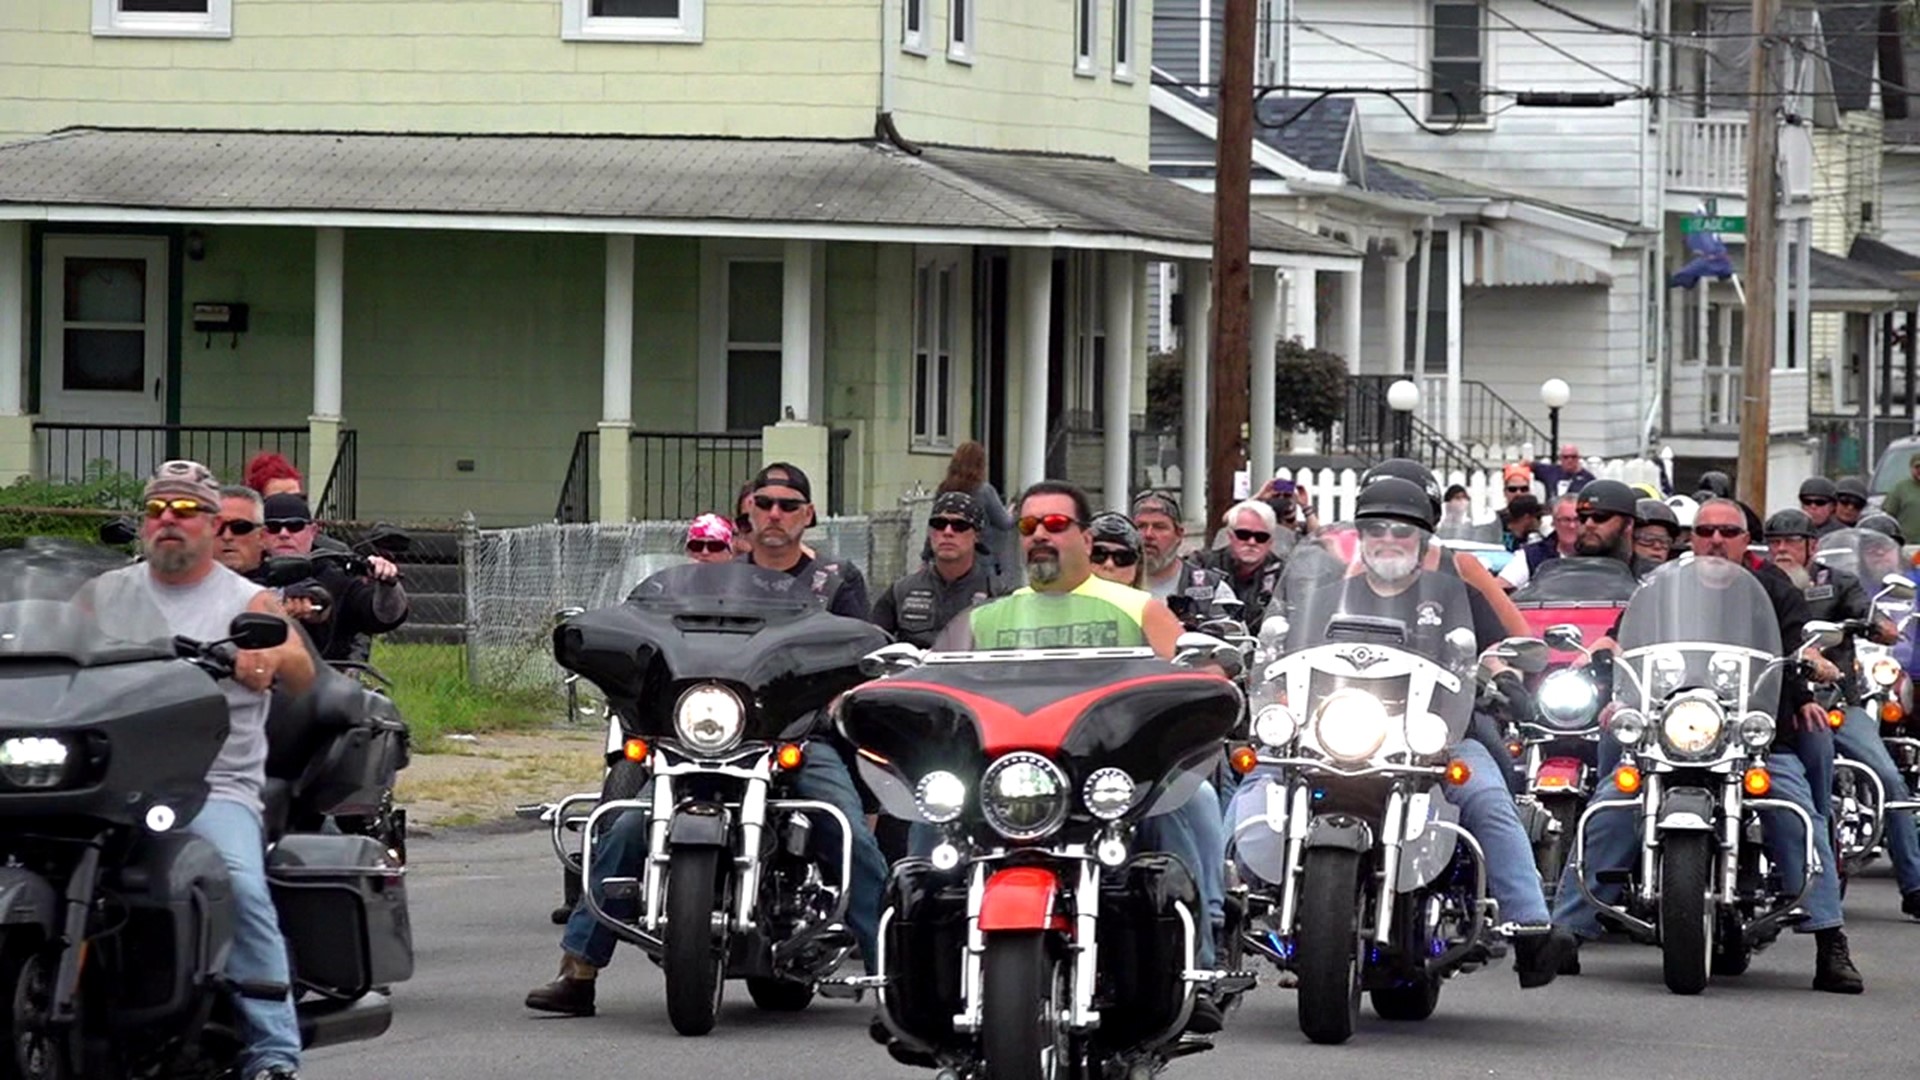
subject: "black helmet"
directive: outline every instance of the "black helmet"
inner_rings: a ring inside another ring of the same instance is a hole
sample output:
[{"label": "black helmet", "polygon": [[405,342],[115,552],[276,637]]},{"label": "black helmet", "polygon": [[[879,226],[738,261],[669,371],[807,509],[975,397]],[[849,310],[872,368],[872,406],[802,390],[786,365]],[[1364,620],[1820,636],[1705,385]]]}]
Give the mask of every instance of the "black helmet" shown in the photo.
[{"label": "black helmet", "polygon": [[1142,539],[1137,529],[1126,516],[1117,512],[1108,511],[1095,515],[1087,525],[1092,542],[1122,545],[1137,555],[1142,551]]},{"label": "black helmet", "polygon": [[1897,519],[1885,513],[1876,512],[1862,517],[1857,527],[1863,529],[1881,533],[1902,544],[1906,542],[1903,531]]},{"label": "black helmet", "polygon": [[1360,479],[1362,488],[1381,478],[1392,477],[1409,481],[1422,489],[1433,504],[1434,512],[1434,521],[1438,521],[1443,504],[1443,493],[1431,471],[1412,459],[1392,458],[1380,462],[1369,468]]},{"label": "black helmet", "polygon": [[1789,508],[1778,511],[1765,520],[1764,539],[1769,540],[1777,538],[1796,538],[1813,539],[1817,534],[1809,516],[1801,510]]},{"label": "black helmet", "polygon": [[1438,505],[1418,483],[1397,476],[1383,475],[1364,485],[1357,496],[1354,515],[1355,521],[1379,520],[1398,521],[1416,525],[1430,532],[1438,521]]},{"label": "black helmet", "polygon": [[1576,499],[1577,512],[1608,512],[1630,517],[1636,516],[1639,500],[1635,491],[1622,481],[1607,479],[1596,479],[1583,486]]},{"label": "black helmet", "polygon": [[1813,476],[1803,481],[1799,488],[1798,495],[1800,499],[1818,499],[1833,500],[1837,494],[1837,486],[1833,481],[1823,476]]},{"label": "black helmet", "polygon": [[[1733,498],[1733,483],[1726,473],[1716,470],[1712,470],[1702,474],[1698,486],[1698,491],[1710,493],[1711,497]],[[1707,501],[1701,498],[1701,502]]]},{"label": "black helmet", "polygon": [[1678,518],[1673,509],[1660,499],[1644,498],[1636,502],[1636,521],[1639,526],[1650,526],[1657,525],[1666,529],[1671,537],[1677,538],[1681,529]]},{"label": "black helmet", "polygon": [[1860,477],[1845,477],[1836,482],[1835,486],[1836,498],[1851,497],[1864,504],[1869,498],[1869,492],[1866,482]]}]

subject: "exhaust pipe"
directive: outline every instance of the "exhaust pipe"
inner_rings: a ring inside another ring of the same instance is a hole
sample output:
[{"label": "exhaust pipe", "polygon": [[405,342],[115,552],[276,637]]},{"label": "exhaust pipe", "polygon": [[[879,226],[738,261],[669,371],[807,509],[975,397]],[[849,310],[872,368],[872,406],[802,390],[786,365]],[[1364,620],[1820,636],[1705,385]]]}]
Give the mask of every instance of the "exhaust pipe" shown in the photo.
[{"label": "exhaust pipe", "polygon": [[324,1000],[302,1003],[297,1010],[303,1049],[310,1050],[328,1046],[369,1040],[380,1037],[389,1029],[392,1019],[390,996],[386,992],[372,991],[348,1003]]}]

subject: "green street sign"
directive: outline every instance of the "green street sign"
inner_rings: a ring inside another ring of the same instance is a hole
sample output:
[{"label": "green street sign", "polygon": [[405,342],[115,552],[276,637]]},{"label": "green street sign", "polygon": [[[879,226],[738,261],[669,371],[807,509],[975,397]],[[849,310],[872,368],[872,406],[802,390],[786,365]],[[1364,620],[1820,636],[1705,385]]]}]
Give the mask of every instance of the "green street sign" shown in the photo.
[{"label": "green street sign", "polygon": [[1723,233],[1746,234],[1747,218],[1743,216],[1696,216],[1682,219],[1682,234],[1713,233]]}]

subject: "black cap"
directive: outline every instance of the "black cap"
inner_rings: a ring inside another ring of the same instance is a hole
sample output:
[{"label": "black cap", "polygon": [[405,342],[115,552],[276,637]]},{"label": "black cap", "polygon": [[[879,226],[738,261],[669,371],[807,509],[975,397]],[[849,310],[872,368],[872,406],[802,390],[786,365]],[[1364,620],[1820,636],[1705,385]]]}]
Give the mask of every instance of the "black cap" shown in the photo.
[{"label": "black cap", "polygon": [[1628,485],[1618,480],[1600,479],[1587,483],[1578,494],[1576,502],[1576,511],[1581,513],[1604,512],[1633,517],[1637,515],[1639,498],[1637,493]]},{"label": "black cap", "polygon": [[751,490],[756,492],[768,486],[782,486],[798,491],[803,499],[810,502],[812,498],[810,481],[804,472],[796,466],[785,462],[776,462],[766,465],[754,478],[751,485]]},{"label": "black cap", "polygon": [[1851,497],[1863,502],[1869,500],[1869,492],[1866,482],[1858,477],[1846,477],[1836,482],[1835,487],[1836,497]]},{"label": "black cap", "polygon": [[966,521],[977,531],[984,527],[984,514],[977,500],[967,493],[956,491],[948,491],[938,495],[932,504],[929,517],[945,516],[961,518]]},{"label": "black cap", "polygon": [[1088,531],[1092,542],[1098,543],[1119,544],[1138,555],[1142,549],[1142,540],[1139,532],[1127,517],[1116,512],[1108,511],[1095,515],[1088,525]]},{"label": "black cap", "polygon": [[1831,500],[1837,496],[1837,487],[1833,481],[1825,477],[1816,476],[1804,480],[1799,489],[1799,495],[1800,499],[1817,498]]},{"label": "black cap", "polygon": [[1769,540],[1777,538],[1812,538],[1816,535],[1814,527],[1809,516],[1799,509],[1782,509],[1770,516],[1765,523],[1764,538]]},{"label": "black cap", "polygon": [[311,521],[313,517],[307,500],[301,495],[290,493],[282,493],[264,497],[263,503],[263,520],[298,520]]},{"label": "black cap", "polygon": [[1437,521],[1442,502],[1442,491],[1431,471],[1412,459],[1395,458],[1382,461],[1368,469],[1361,479],[1362,488],[1382,478],[1393,477],[1409,481],[1422,489],[1433,504]]},{"label": "black cap", "polygon": [[1395,476],[1381,476],[1362,487],[1356,499],[1354,521],[1381,520],[1398,521],[1416,525],[1428,531],[1433,529],[1438,517],[1437,507],[1421,486],[1412,481]]},{"label": "black cap", "polygon": [[1897,519],[1888,514],[1876,512],[1863,517],[1858,524],[1858,528],[1883,534],[1902,544],[1906,542],[1902,529]]},{"label": "black cap", "polygon": [[1680,530],[1678,519],[1672,508],[1660,499],[1642,498],[1636,503],[1636,521],[1639,526],[1661,526],[1667,529],[1671,535],[1677,537]]},{"label": "black cap", "polygon": [[[1710,497],[1731,498],[1733,494],[1733,486],[1731,480],[1726,473],[1716,470],[1712,470],[1702,474],[1699,481],[1698,491],[1710,493]],[[1703,503],[1706,499],[1700,499]]]}]

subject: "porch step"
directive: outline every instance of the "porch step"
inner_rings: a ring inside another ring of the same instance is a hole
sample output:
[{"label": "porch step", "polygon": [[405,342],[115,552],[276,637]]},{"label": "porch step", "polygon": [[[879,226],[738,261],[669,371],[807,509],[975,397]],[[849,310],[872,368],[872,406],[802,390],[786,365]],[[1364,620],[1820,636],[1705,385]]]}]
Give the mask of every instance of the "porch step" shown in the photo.
[{"label": "porch step", "polygon": [[[406,555],[398,561],[410,599],[410,613],[407,623],[384,639],[395,643],[460,644],[465,640],[465,606],[464,585],[459,549],[459,535],[456,530],[408,529],[412,542]],[[365,536],[365,529],[336,529],[335,536],[351,544]]]}]

